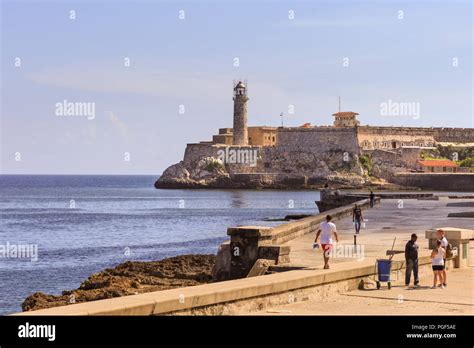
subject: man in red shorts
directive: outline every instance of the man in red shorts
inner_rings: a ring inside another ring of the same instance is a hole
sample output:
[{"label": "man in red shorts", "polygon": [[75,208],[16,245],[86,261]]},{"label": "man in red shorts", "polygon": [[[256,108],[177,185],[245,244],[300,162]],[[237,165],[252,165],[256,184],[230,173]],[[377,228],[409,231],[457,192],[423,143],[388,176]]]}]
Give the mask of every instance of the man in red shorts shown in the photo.
[{"label": "man in red shorts", "polygon": [[329,261],[330,253],[332,252],[333,244],[332,234],[334,234],[336,242],[338,242],[338,238],[336,226],[335,224],[331,222],[332,217],[329,215],[326,216],[326,221],[320,224],[320,228],[318,229],[314,243],[316,243],[321,234],[321,245],[323,253],[324,263],[324,269],[329,269]]}]

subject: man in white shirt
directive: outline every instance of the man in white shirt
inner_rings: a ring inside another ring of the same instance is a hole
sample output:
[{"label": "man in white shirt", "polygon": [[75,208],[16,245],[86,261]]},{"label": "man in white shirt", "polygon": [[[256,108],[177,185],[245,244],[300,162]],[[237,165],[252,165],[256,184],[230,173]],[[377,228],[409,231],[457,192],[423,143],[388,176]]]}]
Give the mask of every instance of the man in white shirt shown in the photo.
[{"label": "man in white shirt", "polygon": [[[448,242],[445,236],[444,230],[440,229],[438,231],[437,229],[437,234],[438,238],[441,242],[441,247],[446,251],[448,244]],[[444,264],[445,266],[442,272],[442,277],[443,277],[442,281],[442,285],[445,287],[447,286],[447,282],[446,265],[446,259],[444,259]]]},{"label": "man in white shirt", "polygon": [[338,242],[338,238],[336,226],[334,223],[330,222],[332,218],[329,214],[326,217],[326,221],[320,224],[320,228],[318,229],[314,243],[316,243],[321,234],[321,245],[323,253],[324,263],[324,269],[329,269],[329,258],[332,251],[333,246],[333,242],[332,235],[334,234],[336,242]]}]

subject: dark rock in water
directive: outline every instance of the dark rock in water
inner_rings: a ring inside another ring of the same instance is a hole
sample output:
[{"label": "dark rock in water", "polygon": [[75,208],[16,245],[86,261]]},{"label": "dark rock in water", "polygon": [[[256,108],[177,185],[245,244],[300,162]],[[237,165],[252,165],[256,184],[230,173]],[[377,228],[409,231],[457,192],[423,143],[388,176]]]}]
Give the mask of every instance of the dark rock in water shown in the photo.
[{"label": "dark rock in water", "polygon": [[471,212],[466,212],[450,213],[449,212],[448,217],[453,217],[470,218],[474,218],[474,211],[469,211]]},{"label": "dark rock in water", "polygon": [[282,221],[286,221],[297,220],[302,219],[313,215],[309,214],[290,214],[292,215],[287,215],[283,218],[269,218],[262,220],[265,221],[275,221],[273,222]]},{"label": "dark rock in water", "polygon": [[22,311],[29,311],[72,304],[77,303],[137,294],[142,293],[203,284],[212,282],[212,270],[216,259],[216,255],[182,255],[157,261],[144,262],[134,261],[125,262],[113,268],[109,268],[92,275],[75,290],[63,291],[62,295],[49,295],[39,292],[33,294],[27,297],[22,304]]},{"label": "dark rock in water", "polygon": [[307,214],[293,214],[291,215],[286,215],[284,219],[287,221],[293,220],[297,220],[302,219],[313,215]]},{"label": "dark rock in water", "polygon": [[474,207],[474,201],[469,201],[471,202],[457,202],[449,203],[448,202],[447,207]]}]

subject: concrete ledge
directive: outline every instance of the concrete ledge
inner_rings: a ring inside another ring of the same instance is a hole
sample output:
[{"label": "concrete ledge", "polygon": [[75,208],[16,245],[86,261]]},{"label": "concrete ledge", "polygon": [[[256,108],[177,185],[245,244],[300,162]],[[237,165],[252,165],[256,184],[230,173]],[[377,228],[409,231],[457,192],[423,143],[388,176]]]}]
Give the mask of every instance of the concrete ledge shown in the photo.
[{"label": "concrete ledge", "polygon": [[[234,280],[197,286],[167,290],[117,298],[88,302],[42,310],[14,314],[23,316],[36,315],[157,315],[175,313],[185,311],[199,311],[201,307],[206,307],[227,304],[237,301],[248,300],[281,294],[290,291],[333,284],[352,280],[353,287],[362,278],[374,275],[375,269],[373,259],[361,262],[345,263],[336,269],[326,270],[298,270],[262,276]],[[421,256],[419,262],[420,266],[432,264],[429,256]],[[404,261],[399,262],[392,265],[393,272],[404,268]]]},{"label": "concrete ledge", "polygon": [[437,228],[430,229],[425,232],[426,239],[431,240],[435,240],[438,238],[437,234],[437,230],[443,230],[447,239],[450,240],[468,240],[474,238],[474,230],[460,228],[454,227],[439,227]]},{"label": "concrete ledge", "polygon": [[[352,204],[356,203],[363,207],[368,206],[370,202],[369,199],[361,199],[357,198],[359,200],[347,205],[336,208],[314,216],[310,216],[299,220],[283,224],[274,228],[270,227],[254,226],[241,226],[228,228],[227,233],[231,238],[229,247],[223,247],[219,249],[216,265],[213,272],[213,280],[225,280],[245,278],[249,273],[257,259],[267,259],[272,260],[279,264],[290,262],[290,247],[281,248],[280,245],[288,241],[310,233],[314,233],[318,228],[321,222],[325,221],[328,212],[333,216],[335,220],[352,214],[353,208]],[[270,246],[279,246],[272,249]],[[229,255],[223,253],[228,251]]]},{"label": "concrete ledge", "polygon": [[[319,214],[283,224],[272,229],[271,233],[272,237],[272,244],[281,244],[306,234],[311,233],[315,233],[321,222],[325,221],[326,215],[331,215],[335,221],[352,214],[354,204],[358,204],[362,208],[367,208],[370,204],[370,199],[362,199],[358,201],[338,208],[329,210]],[[376,201],[380,201],[379,197]]]}]

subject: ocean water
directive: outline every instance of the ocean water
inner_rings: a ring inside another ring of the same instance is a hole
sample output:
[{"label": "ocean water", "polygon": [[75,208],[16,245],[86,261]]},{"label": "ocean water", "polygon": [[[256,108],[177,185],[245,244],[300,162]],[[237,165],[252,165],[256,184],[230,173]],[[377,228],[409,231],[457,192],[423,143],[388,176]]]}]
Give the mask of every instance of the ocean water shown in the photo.
[{"label": "ocean water", "polygon": [[[153,187],[156,176],[88,176],[34,175],[0,175],[0,315],[21,311],[21,302],[29,295],[38,291],[59,295],[62,290],[77,288],[90,274],[129,260],[157,260],[176,255],[196,253],[216,253],[219,244],[227,239],[226,231],[227,227],[246,224],[273,225],[282,223],[263,221],[268,218],[278,218],[290,214],[309,214],[318,212],[314,201],[319,199],[319,192],[313,191],[200,190],[158,190]],[[15,257],[11,250],[18,245],[31,247],[28,257]],[[11,254],[6,254],[7,247]]]}]

